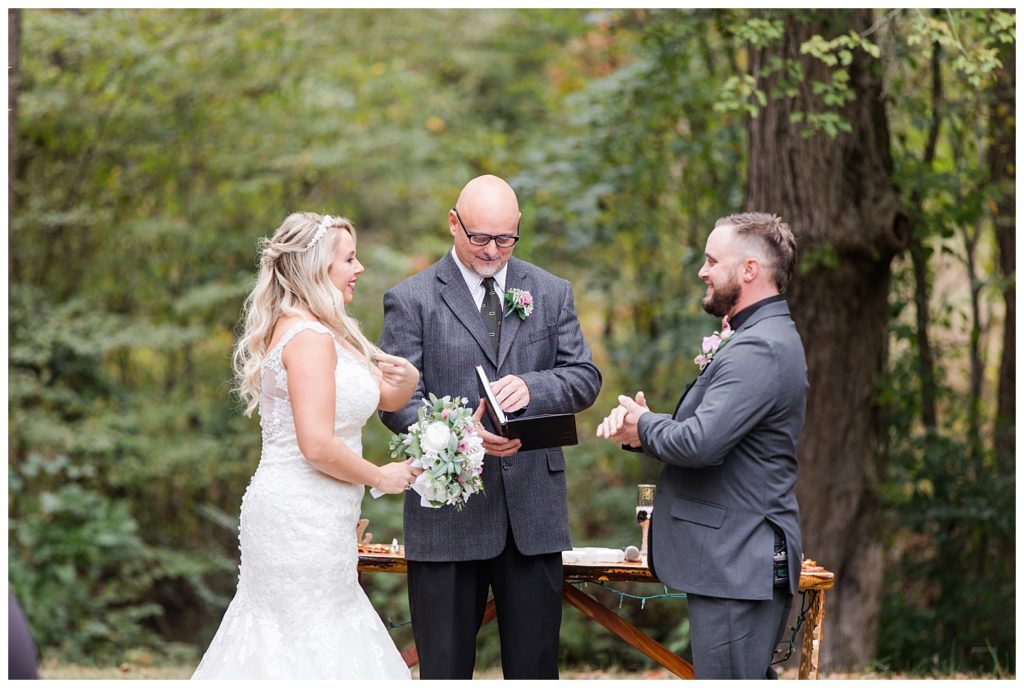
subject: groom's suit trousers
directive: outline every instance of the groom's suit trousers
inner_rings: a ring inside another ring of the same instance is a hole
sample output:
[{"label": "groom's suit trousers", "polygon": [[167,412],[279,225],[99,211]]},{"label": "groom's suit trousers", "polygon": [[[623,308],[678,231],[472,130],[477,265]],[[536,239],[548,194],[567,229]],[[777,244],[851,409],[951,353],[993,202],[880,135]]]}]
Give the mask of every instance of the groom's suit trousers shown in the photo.
[{"label": "groom's suit trousers", "polygon": [[778,677],[771,665],[775,648],[785,632],[787,621],[794,597],[784,586],[774,588],[774,597],[769,600],[745,600],[710,597],[691,594],[687,596],[695,674],[695,679],[774,679]]},{"label": "groom's suit trousers", "polygon": [[561,621],[562,566],[560,553],[525,556],[517,549],[510,530],[504,551],[494,559],[454,562],[408,562],[409,596],[415,643],[420,656],[420,679],[472,679],[475,665],[476,638],[485,610],[489,588],[493,589],[501,647],[502,668],[505,679],[558,679],[558,639]]}]

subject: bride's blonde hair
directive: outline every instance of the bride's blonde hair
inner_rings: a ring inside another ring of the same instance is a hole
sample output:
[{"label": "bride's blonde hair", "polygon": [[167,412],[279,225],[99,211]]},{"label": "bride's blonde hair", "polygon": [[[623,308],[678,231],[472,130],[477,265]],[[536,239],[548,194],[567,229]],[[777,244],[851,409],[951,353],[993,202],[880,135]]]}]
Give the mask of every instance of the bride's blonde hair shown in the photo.
[{"label": "bride's blonde hair", "polygon": [[235,391],[245,403],[245,415],[249,417],[259,404],[262,382],[262,367],[277,321],[284,316],[304,316],[298,308],[304,308],[338,337],[349,342],[362,352],[371,365],[375,365],[377,348],[363,335],[357,322],[346,313],[343,295],[331,282],[328,275],[341,231],[349,232],[355,241],[355,229],[348,219],[323,216],[310,212],[297,212],[288,216],[270,239],[264,238],[259,241],[259,270],[255,286],[246,299],[242,311],[244,326],[233,353],[233,365],[236,381]]}]

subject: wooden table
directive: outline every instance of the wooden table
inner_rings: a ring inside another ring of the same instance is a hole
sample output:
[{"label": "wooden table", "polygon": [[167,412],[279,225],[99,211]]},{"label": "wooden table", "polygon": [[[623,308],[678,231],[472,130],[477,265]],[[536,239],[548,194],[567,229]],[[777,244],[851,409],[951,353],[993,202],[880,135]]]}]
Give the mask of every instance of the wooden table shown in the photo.
[{"label": "wooden table", "polygon": [[[644,562],[635,563],[624,562],[619,564],[563,564],[563,598],[584,614],[680,678],[694,679],[693,666],[590,596],[576,588],[572,583],[591,582],[633,581],[659,583]],[[825,591],[834,586],[834,574],[813,566],[805,567],[801,574],[799,588],[810,596],[805,626],[798,677],[803,679],[818,678],[819,655],[825,611]],[[361,546],[358,571],[363,572],[377,572],[406,573],[407,567],[403,551],[393,552],[367,551]],[[419,660],[415,646],[411,645],[401,653],[408,666],[414,666]],[[496,617],[495,603],[492,598],[486,606],[483,623],[487,623]]]}]

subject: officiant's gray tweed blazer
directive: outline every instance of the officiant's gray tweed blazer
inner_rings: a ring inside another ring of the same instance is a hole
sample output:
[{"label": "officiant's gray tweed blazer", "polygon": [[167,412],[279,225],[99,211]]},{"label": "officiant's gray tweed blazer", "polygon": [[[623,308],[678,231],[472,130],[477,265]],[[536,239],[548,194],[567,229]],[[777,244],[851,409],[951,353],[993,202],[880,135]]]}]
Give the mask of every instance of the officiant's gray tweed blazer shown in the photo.
[{"label": "officiant's gray tweed blazer", "polygon": [[798,471],[795,449],[804,421],[808,383],[804,349],[786,303],[782,301],[760,307],[731,337],[683,397],[674,414],[647,413],[640,417],[638,428],[643,452],[665,463],[657,485],[652,524],[650,553],[658,579],[671,587],[694,595],[764,601],[773,597],[773,533],[769,522],[781,529],[787,542],[790,591],[796,593],[802,563],[798,504],[793,490]]},{"label": "officiant's gray tweed blazer", "polygon": [[[500,334],[500,352],[495,352],[482,320],[450,251],[437,263],[393,287],[384,295],[384,322],[380,346],[385,352],[408,359],[421,371],[420,385],[407,406],[398,412],[379,414],[385,425],[394,432],[405,432],[417,419],[417,411],[427,394],[467,397],[474,410],[480,399],[475,366],[481,365],[492,382],[508,374],[520,376],[529,388],[530,402],[521,417],[557,413],[579,413],[593,404],[601,387],[601,375],[593,363],[576,315],[570,282],[514,257],[509,260],[505,287],[531,291],[535,310],[523,321],[515,313],[504,319]],[[473,495],[460,513],[450,506],[437,509],[421,507],[417,493],[406,492],[404,511],[404,535],[407,559],[422,561],[463,561],[494,558],[505,548],[510,523],[516,547],[526,556],[571,550],[566,494],[565,459],[561,448],[516,453],[506,458],[485,456],[483,479],[486,495]]]}]

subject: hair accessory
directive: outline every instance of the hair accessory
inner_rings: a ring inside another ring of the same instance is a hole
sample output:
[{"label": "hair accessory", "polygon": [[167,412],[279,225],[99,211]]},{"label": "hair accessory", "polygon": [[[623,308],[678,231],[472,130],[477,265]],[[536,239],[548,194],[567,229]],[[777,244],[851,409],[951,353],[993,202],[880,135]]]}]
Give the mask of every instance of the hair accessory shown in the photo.
[{"label": "hair accessory", "polygon": [[318,226],[317,230],[309,244],[307,245],[306,250],[312,249],[325,234],[328,228],[333,224],[334,220],[330,215],[323,215]]}]

